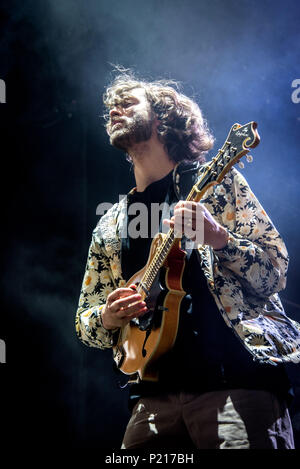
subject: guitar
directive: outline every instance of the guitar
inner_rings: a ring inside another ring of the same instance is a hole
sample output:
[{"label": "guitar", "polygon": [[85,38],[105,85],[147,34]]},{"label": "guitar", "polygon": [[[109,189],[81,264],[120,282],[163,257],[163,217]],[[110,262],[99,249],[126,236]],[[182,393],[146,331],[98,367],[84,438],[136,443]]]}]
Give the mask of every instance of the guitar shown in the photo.
[{"label": "guitar", "polygon": [[[182,280],[185,264],[186,253],[181,249],[180,238],[176,237],[174,229],[170,228],[167,234],[159,233],[153,239],[146,265],[127,282],[127,286],[135,284],[137,291],[145,302],[148,310],[145,315],[132,321],[120,329],[118,340],[113,349],[113,358],[118,369],[125,374],[130,376],[129,382],[137,382],[141,380],[158,381],[158,373],[155,365],[158,359],[173,347],[177,336],[181,301],[186,294],[182,285]],[[209,187],[220,183],[230,168],[252,149],[259,144],[260,138],[257,130],[257,124],[252,121],[242,126],[237,123],[232,126],[225,142],[217,154],[205,167],[203,173],[191,190],[186,200],[199,202]],[[250,162],[252,157],[247,154],[247,158]]]}]

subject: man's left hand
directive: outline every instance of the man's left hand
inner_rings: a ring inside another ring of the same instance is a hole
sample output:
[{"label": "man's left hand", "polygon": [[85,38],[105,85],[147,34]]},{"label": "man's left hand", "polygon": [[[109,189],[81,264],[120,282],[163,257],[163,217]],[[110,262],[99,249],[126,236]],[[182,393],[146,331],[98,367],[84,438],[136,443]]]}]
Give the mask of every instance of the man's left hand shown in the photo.
[{"label": "man's left hand", "polygon": [[228,234],[226,229],[217,222],[215,220],[202,203],[190,201],[179,201],[175,207],[174,212],[174,216],[169,220],[164,218],[163,223],[174,229],[176,235],[182,236],[183,234],[188,238],[198,243],[210,245],[215,250],[221,249],[226,246],[228,239]]}]

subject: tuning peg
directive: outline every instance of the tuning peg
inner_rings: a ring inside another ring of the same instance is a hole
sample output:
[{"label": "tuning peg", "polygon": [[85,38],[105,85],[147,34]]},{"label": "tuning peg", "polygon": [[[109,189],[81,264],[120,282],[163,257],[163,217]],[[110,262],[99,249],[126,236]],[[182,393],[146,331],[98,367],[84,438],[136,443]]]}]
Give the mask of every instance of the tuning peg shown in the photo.
[{"label": "tuning peg", "polygon": [[246,157],[247,162],[250,163],[254,160],[253,159],[252,155],[249,155],[249,153]]},{"label": "tuning peg", "polygon": [[238,164],[241,169],[243,169],[244,168],[244,164],[241,160]]}]

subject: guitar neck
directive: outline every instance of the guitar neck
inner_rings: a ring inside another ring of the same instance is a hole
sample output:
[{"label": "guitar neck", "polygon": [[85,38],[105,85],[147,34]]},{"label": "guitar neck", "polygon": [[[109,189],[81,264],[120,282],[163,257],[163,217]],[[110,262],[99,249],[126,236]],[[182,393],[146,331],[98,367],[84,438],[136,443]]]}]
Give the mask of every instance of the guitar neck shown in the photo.
[{"label": "guitar neck", "polygon": [[[152,285],[159,271],[163,265],[166,260],[169,253],[177,238],[176,239],[175,233],[173,228],[170,228],[164,239],[162,243],[157,250],[142,279],[140,283],[142,288],[145,292],[150,291]],[[192,189],[186,199],[186,201],[199,201],[202,195],[207,189],[208,183],[207,185],[208,175],[209,171],[207,170],[202,177]]]},{"label": "guitar neck", "polygon": [[141,280],[140,285],[146,294],[150,290],[153,283],[160,269],[164,263],[175,241],[175,236],[174,229],[170,228],[165,238],[162,243],[157,250],[151,262],[146,270],[142,279]]},{"label": "guitar neck", "polygon": [[[250,148],[254,148],[259,144],[260,138],[257,130],[257,124],[253,121],[242,126],[238,124],[233,125],[221,149],[219,149],[217,154],[205,167],[203,173],[200,178],[192,188],[185,201],[192,201],[199,202],[209,187],[215,184],[219,184],[230,169],[236,163],[245,155],[248,153]],[[170,228],[167,234],[158,248],[151,262],[145,272],[138,289],[141,293],[141,288],[146,294],[150,289],[160,269],[163,265],[172,247],[178,238],[175,236],[174,229]],[[250,156],[249,163],[253,159]]]}]

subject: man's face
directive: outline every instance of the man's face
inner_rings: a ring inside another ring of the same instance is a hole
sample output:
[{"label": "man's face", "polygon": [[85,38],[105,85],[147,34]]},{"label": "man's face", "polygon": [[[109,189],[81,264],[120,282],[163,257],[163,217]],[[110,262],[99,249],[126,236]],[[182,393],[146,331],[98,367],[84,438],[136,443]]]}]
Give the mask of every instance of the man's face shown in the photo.
[{"label": "man's face", "polygon": [[134,144],[149,140],[151,138],[155,116],[146,97],[145,92],[142,88],[136,88],[116,97],[115,104],[110,110],[109,117],[110,115],[109,121],[106,127],[112,145],[127,152]]}]

